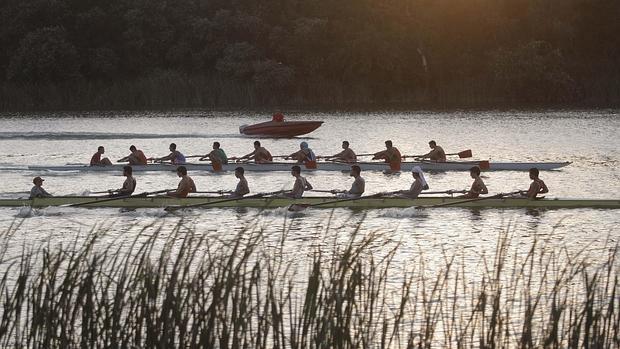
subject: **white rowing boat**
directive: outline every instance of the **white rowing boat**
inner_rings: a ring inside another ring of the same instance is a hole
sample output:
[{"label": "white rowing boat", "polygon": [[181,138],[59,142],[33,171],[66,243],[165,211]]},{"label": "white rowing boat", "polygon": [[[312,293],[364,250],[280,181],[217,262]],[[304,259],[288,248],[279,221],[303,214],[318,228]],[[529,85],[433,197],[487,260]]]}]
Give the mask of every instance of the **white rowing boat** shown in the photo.
[{"label": "white rowing boat", "polygon": [[[414,166],[419,166],[426,171],[466,171],[475,166],[480,166],[483,171],[526,171],[534,167],[540,170],[553,170],[561,168],[570,164],[570,162],[499,162],[477,161],[455,161],[447,162],[416,161],[412,162],[402,162],[401,171],[411,171]],[[68,164],[59,166],[28,166],[28,170],[37,171],[113,171],[122,172],[123,165],[117,164],[109,166],[90,166],[82,164]],[[223,171],[233,171],[237,167],[242,167],[247,171],[267,172],[272,171],[290,171],[295,162],[275,162],[267,164],[243,163],[230,163],[223,166]],[[318,162],[316,169],[306,169],[302,167],[302,171],[348,171],[353,164],[336,162]],[[134,171],[174,171],[178,165],[166,164],[151,164],[132,166]],[[359,162],[355,164],[361,167],[362,171],[389,171],[388,164],[380,162]],[[188,163],[184,165],[189,171],[213,171],[212,165],[205,163]]]},{"label": "white rowing boat", "polygon": [[542,199],[532,200],[525,198],[491,198],[467,199],[448,197],[421,197],[414,199],[395,197],[372,197],[353,200],[340,200],[333,197],[308,197],[296,199],[272,197],[264,198],[248,198],[237,200],[232,200],[221,197],[213,197],[195,196],[181,199],[161,196],[145,197],[135,197],[112,200],[106,197],[71,196],[29,199],[0,199],[0,206],[22,207],[21,206],[41,207],[77,204],[83,207],[152,208],[160,208],[169,206],[208,205],[200,207],[242,207],[269,208],[286,207],[292,205],[308,205],[323,208],[329,208],[346,207],[360,209],[398,208],[417,207],[432,207],[436,205],[447,207],[491,208],[597,208],[620,209],[620,200],[580,199]]}]

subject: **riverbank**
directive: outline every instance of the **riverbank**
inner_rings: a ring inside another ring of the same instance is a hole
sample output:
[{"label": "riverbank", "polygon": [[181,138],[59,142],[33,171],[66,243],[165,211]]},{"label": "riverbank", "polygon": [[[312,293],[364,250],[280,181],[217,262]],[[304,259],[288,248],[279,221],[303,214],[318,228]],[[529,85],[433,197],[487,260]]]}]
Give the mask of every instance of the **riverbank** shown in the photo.
[{"label": "riverbank", "polygon": [[470,80],[439,86],[431,90],[417,85],[398,88],[389,84],[347,84],[321,79],[295,84],[283,89],[267,88],[254,82],[246,82],[201,76],[192,76],[174,72],[160,72],[147,77],[117,81],[95,81],[77,80],[61,83],[0,83],[0,112],[64,111],[71,110],[89,111],[96,110],[172,110],[195,109],[228,110],[233,109],[296,110],[426,110],[469,109],[487,110],[518,109],[522,110],[600,108],[616,108],[620,106],[620,90],[608,89],[589,89],[577,98],[566,100],[558,100],[542,96],[527,100],[508,94],[487,81]]}]

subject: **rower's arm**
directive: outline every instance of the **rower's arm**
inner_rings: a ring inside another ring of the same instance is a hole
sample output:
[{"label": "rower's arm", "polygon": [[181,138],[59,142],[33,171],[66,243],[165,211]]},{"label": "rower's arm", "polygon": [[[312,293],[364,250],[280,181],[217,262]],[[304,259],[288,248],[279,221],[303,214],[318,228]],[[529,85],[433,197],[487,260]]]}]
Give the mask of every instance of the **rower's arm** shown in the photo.
[{"label": "rower's arm", "polygon": [[239,160],[244,159],[252,159],[256,154],[256,150],[254,150],[254,151],[239,158]]},{"label": "rower's arm", "polygon": [[541,187],[539,191],[540,194],[548,193],[549,192],[548,188],[544,182],[542,180],[541,183]]},{"label": "rower's arm", "polygon": [[528,189],[525,193],[525,196],[531,199],[534,199],[538,193],[541,189],[541,188],[537,182],[533,180]]},{"label": "rower's arm", "polygon": [[199,158],[199,161],[203,161],[207,159],[210,159],[208,160],[213,161],[214,156],[212,156],[213,152],[213,151],[209,153],[204,155]]},{"label": "rower's arm", "polygon": [[418,156],[416,157],[419,158],[423,159],[426,158],[430,158],[433,154],[435,150],[431,150],[431,151],[425,154]]},{"label": "rower's arm", "polygon": [[165,161],[169,160],[172,161],[174,159],[175,155],[174,153],[170,153],[169,155],[160,158],[156,158],[153,160],[160,161]]},{"label": "rower's arm", "polygon": [[122,158],[118,160],[116,161],[120,163],[123,162],[128,162],[129,160],[129,156],[127,156]]},{"label": "rower's arm", "polygon": [[385,151],[382,151],[375,153],[372,159],[384,159],[386,157],[387,151],[388,150],[383,150]]},{"label": "rower's arm", "polygon": [[287,156],[286,158],[291,158],[298,159],[300,155],[301,151],[302,150],[295,152]]},{"label": "rower's arm", "polygon": [[344,154],[344,151],[342,151],[334,155],[330,156],[327,157],[329,158],[342,158]]}]

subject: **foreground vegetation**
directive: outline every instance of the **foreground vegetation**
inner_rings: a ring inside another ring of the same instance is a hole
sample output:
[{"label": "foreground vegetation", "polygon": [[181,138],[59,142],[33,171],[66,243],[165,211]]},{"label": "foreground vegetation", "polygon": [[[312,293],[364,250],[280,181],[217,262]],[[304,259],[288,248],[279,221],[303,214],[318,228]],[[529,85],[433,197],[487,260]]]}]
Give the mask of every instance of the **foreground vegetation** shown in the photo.
[{"label": "foreground vegetation", "polygon": [[620,3],[616,0],[380,0],[347,0],[329,1],[265,0],[205,1],[183,0],[4,0],[0,7],[0,110],[91,108],[248,107],[287,105],[304,107],[361,105],[470,106],[519,105],[523,106],[560,105],[616,106],[620,104],[620,20]]},{"label": "foreground vegetation", "polygon": [[537,240],[526,250],[512,248],[508,232],[500,235],[494,255],[481,258],[477,271],[468,270],[460,256],[444,253],[443,265],[429,265],[422,254],[398,259],[399,246],[385,241],[380,233],[361,236],[358,229],[342,231],[326,228],[322,245],[313,248],[306,255],[301,251],[286,252],[286,228],[277,244],[267,244],[261,231],[249,223],[247,229],[216,239],[180,224],[166,234],[161,226],[148,226],[130,240],[109,241],[110,231],[98,230],[69,246],[49,245],[25,247],[20,255],[9,255],[12,237],[20,232],[17,226],[2,234],[0,244],[0,347],[83,348],[181,347],[204,348],[500,348],[618,348],[620,342],[618,246],[610,246],[594,264],[582,253],[563,250],[551,251]]}]

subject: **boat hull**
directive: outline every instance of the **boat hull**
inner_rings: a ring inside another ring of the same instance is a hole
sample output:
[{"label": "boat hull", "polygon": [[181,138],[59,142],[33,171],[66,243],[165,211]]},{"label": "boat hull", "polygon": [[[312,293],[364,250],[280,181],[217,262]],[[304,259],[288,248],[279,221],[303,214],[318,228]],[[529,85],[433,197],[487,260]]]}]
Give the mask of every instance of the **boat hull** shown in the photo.
[{"label": "boat hull", "polygon": [[[487,171],[526,171],[533,167],[543,170],[554,170],[567,166],[571,162],[490,162]],[[468,171],[472,166],[477,166],[479,162],[472,161],[468,162],[402,162],[401,171],[411,171],[414,166],[419,166],[425,171]],[[295,163],[277,162],[268,164],[244,163],[245,164],[233,163],[223,165],[223,171],[233,171],[237,167],[242,167],[247,171],[255,172],[289,171]],[[113,171],[122,172],[123,165],[99,166],[90,166],[78,164],[71,164],[62,166],[29,166],[28,169],[34,171]],[[349,171],[352,164],[333,162],[318,162],[316,169],[306,169],[302,167],[303,171]],[[152,165],[132,166],[134,172],[139,171],[175,171],[178,166],[169,164],[150,164]],[[359,162],[355,163],[364,171],[389,171],[389,165],[381,162]],[[212,165],[205,163],[189,163],[184,165],[189,171],[213,171]]]},{"label": "boat hull", "polygon": [[307,197],[299,199],[281,198],[252,198],[216,203],[226,199],[221,197],[201,197],[175,198],[158,196],[156,197],[139,197],[120,199],[111,201],[106,197],[97,198],[93,197],[60,197],[28,199],[0,199],[0,206],[20,207],[25,206],[37,207],[58,206],[64,205],[90,203],[79,207],[152,208],[159,208],[169,206],[184,206],[211,203],[199,208],[232,207],[273,208],[284,207],[294,204],[320,205],[315,208],[330,208],[347,207],[357,209],[402,208],[417,207],[431,208],[435,205],[446,205],[444,207],[489,208],[594,208],[620,209],[620,200],[572,199],[548,199],[530,200],[526,198],[505,198],[477,200],[473,201],[450,197],[426,197],[414,199],[389,197],[390,198],[368,198],[346,201],[339,201],[333,197]]},{"label": "boat hull", "polygon": [[323,121],[284,121],[280,122],[276,121],[270,121],[251,125],[245,125],[240,127],[240,133],[247,135],[269,137],[293,137],[309,133],[315,130],[323,124]]}]

